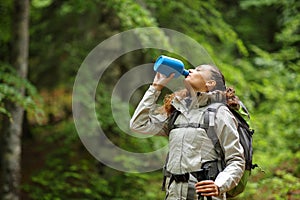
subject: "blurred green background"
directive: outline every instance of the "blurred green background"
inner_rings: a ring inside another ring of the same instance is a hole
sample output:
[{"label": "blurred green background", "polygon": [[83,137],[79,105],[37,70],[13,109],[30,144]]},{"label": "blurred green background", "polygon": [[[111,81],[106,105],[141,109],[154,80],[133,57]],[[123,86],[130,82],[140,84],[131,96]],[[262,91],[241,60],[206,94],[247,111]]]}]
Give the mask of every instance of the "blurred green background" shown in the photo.
[{"label": "blurred green background", "polygon": [[[252,175],[245,192],[235,199],[265,199],[269,200],[286,199],[300,199],[300,130],[299,126],[300,100],[299,92],[300,86],[300,0],[184,0],[180,1],[160,0],[31,0],[29,7],[29,42],[28,73],[26,77],[21,77],[15,67],[13,49],[16,44],[13,36],[16,31],[14,24],[19,12],[15,12],[15,2],[10,0],[1,0],[0,7],[0,100],[1,139],[5,141],[5,130],[9,123],[14,123],[12,111],[6,106],[11,103],[25,109],[22,126],[21,145],[20,165],[19,170],[22,178],[20,184],[22,199],[65,200],[69,199],[150,200],[164,198],[164,192],[160,191],[162,176],[161,170],[148,173],[125,173],[110,168],[100,163],[88,153],[78,137],[72,116],[72,91],[76,74],[81,64],[90,51],[101,42],[117,33],[139,27],[159,27],[173,29],[193,38],[203,46],[226,77],[227,85],[236,88],[236,93],[248,108],[252,117],[251,124],[255,130],[254,139],[254,162],[262,168],[253,170]],[[117,80],[135,65],[153,62],[161,52],[151,49],[129,52],[117,60],[103,80],[96,97],[97,104],[96,109],[104,131],[113,142],[123,148],[138,152],[147,152],[158,146],[166,143],[166,138],[154,137],[142,142],[125,134],[117,127],[111,114],[110,100],[111,90]],[[5,176],[9,173],[17,173],[5,171],[5,153],[1,147],[2,169],[1,182],[5,184]],[[147,87],[137,90],[137,95],[141,96]],[[21,87],[26,89],[25,95],[20,94]],[[16,143],[2,143],[2,147]],[[162,37],[158,34],[144,37],[157,37]],[[131,112],[137,104],[132,103]]]}]

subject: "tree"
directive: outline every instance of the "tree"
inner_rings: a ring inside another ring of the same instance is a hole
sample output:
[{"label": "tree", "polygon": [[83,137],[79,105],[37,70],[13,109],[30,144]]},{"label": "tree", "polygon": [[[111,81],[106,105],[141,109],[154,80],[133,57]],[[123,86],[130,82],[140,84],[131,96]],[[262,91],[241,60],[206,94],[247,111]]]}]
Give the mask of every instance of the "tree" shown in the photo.
[{"label": "tree", "polygon": [[[5,104],[6,109],[11,116],[5,116],[3,121],[2,142],[1,168],[2,170],[1,199],[11,199],[9,200],[19,199],[20,183],[21,176],[20,172],[21,168],[20,164],[21,154],[21,144],[22,124],[24,112],[24,108],[15,102],[11,101],[7,101]],[[14,0],[14,9],[13,22],[14,22],[12,43],[11,64],[15,69],[20,77],[24,79],[27,77],[28,65],[28,56],[29,34],[28,28],[29,24],[29,0]],[[25,88],[21,87],[19,92],[23,97],[25,93]]]},{"label": "tree", "polygon": [[[164,194],[158,192],[160,184],[161,171],[145,174],[133,174],[117,172],[104,165],[100,165],[87,155],[78,138],[73,122],[67,114],[71,109],[68,101],[78,68],[90,50],[102,41],[117,33],[138,27],[162,27],[179,31],[192,37],[204,47],[224,74],[228,85],[234,87],[238,95],[248,108],[251,114],[251,125],[255,128],[254,141],[254,161],[266,171],[266,175],[255,170],[245,192],[237,199],[284,199],[288,196],[298,197],[300,169],[298,165],[300,158],[300,149],[298,141],[300,137],[300,130],[298,126],[300,75],[299,48],[300,2],[295,0],[278,1],[270,0],[219,0],[185,0],[181,1],[159,0],[136,1],[132,0],[64,0],[32,0],[30,10],[30,53],[28,77],[41,91],[45,98],[45,110],[50,118],[40,127],[30,120],[29,124],[33,137],[22,140],[23,145],[24,160],[32,160],[32,150],[38,151],[45,165],[33,169],[34,173],[25,170],[33,165],[22,165],[25,174],[22,178],[25,183],[22,187],[30,199],[40,199],[41,195],[46,199],[116,199],[121,197],[125,199],[135,199],[143,195],[143,199],[157,199],[159,194],[163,200]],[[19,105],[26,109],[31,96],[29,88],[25,85],[26,96],[18,92],[26,80],[21,78],[17,65],[9,61],[16,60],[16,54],[11,54],[11,47],[17,48],[16,42],[11,33],[17,29],[9,26],[19,20],[11,18],[14,1],[5,0],[0,2],[0,113],[7,116],[5,122],[0,114],[1,127],[9,130],[8,124],[12,121],[17,126],[14,111],[7,105]],[[134,51],[122,56],[115,61],[101,81],[106,84],[105,90],[99,87],[96,98],[96,110],[102,126],[110,139],[121,148],[135,152],[145,152],[166,143],[156,138],[143,141],[129,137],[120,130],[112,118],[110,105],[111,91],[115,82],[134,66],[152,61],[157,56],[149,53],[152,48],[145,51]],[[157,38],[153,35],[142,35],[145,40]],[[6,161],[3,173],[6,178],[8,165]],[[8,131],[4,141],[8,144]],[[137,91],[143,93],[143,87]]]}]

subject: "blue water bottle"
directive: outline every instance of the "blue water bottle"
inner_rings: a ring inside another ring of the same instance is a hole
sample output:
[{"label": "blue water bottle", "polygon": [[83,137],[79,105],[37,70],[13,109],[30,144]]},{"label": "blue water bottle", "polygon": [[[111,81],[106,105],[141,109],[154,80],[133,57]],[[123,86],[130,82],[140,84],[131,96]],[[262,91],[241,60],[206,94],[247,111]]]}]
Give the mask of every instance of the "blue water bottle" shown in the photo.
[{"label": "blue water bottle", "polygon": [[162,55],[156,60],[156,61],[154,65],[154,71],[158,72],[165,75],[165,76],[169,77],[170,74],[175,73],[174,79],[180,76],[181,75],[185,76],[185,77],[189,75],[189,71],[185,69],[184,70],[184,66],[183,62],[177,59]]}]

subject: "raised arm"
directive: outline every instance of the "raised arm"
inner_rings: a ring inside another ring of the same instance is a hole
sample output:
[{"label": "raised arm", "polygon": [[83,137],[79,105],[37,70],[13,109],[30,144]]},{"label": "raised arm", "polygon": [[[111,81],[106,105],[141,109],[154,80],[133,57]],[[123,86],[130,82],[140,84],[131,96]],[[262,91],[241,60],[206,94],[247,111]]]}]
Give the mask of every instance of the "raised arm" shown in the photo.
[{"label": "raised arm", "polygon": [[146,92],[144,96],[138,105],[130,121],[130,126],[131,130],[145,134],[149,134],[168,135],[167,131],[166,126],[167,117],[165,113],[157,111],[159,106],[156,103],[156,102],[163,88],[174,76],[174,73],[168,77],[163,76],[159,73],[157,73],[154,79],[153,83]]}]

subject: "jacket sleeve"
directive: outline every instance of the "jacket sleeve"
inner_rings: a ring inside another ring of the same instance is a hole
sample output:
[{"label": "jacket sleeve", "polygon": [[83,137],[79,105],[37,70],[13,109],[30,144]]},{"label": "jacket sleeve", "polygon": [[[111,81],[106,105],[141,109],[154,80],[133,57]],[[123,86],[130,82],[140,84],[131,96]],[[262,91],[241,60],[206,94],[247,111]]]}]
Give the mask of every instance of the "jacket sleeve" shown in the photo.
[{"label": "jacket sleeve", "polygon": [[168,135],[167,124],[167,116],[157,111],[158,107],[156,103],[157,100],[161,92],[156,90],[153,86],[150,86],[149,88],[144,95],[144,96],[138,105],[130,121],[130,129],[133,131],[145,134],[160,135]]},{"label": "jacket sleeve", "polygon": [[239,135],[237,129],[237,122],[232,114],[227,107],[223,106],[219,108],[219,109],[216,115],[216,132],[219,138],[220,143],[224,153],[226,166],[224,170],[218,174],[217,179],[216,177],[215,183],[219,188],[221,194],[228,191],[237,185],[241,178],[244,172],[245,166],[245,162],[243,148],[239,142]]}]

